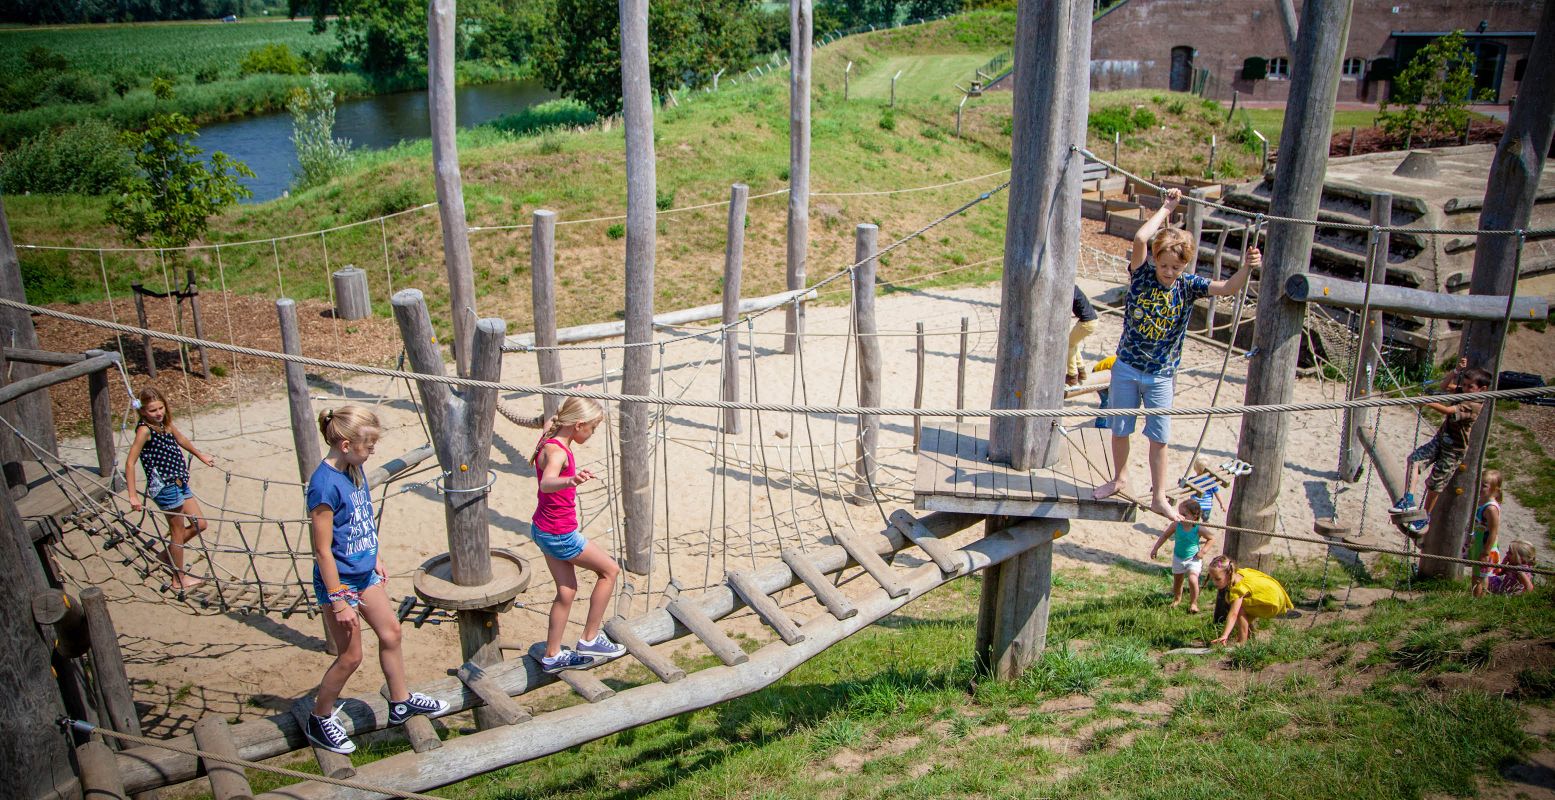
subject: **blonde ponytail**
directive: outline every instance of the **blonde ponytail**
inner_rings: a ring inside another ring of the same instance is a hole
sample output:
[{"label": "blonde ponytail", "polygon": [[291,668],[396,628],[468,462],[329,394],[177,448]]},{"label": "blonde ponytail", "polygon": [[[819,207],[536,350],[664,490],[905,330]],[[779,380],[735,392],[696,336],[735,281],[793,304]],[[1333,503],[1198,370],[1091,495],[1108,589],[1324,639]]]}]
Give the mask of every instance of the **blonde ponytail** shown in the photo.
[{"label": "blonde ponytail", "polygon": [[576,397],[568,397],[559,409],[556,415],[547,421],[530,461],[538,469],[538,458],[543,450],[545,443],[564,427],[581,423],[595,422],[605,417],[604,408],[594,399]]}]

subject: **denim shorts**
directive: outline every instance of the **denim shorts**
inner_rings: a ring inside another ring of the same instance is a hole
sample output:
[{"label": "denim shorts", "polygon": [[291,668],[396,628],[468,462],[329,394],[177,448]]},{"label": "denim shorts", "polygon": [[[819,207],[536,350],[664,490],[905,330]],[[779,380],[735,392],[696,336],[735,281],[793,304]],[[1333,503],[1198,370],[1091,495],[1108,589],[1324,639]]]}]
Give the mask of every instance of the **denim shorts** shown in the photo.
[{"label": "denim shorts", "polygon": [[[1171,408],[1173,403],[1174,376],[1143,372],[1125,363],[1120,359],[1112,365],[1108,408],[1118,409],[1149,408]],[[1143,434],[1152,441],[1164,444],[1169,442],[1170,418],[1166,416],[1146,416]],[[1127,437],[1135,431],[1137,417],[1129,416],[1110,417],[1110,427],[1114,436]]]},{"label": "denim shorts", "polygon": [[165,484],[151,497],[160,509],[166,512],[175,512],[181,509],[185,501],[194,497],[193,493],[189,488],[187,482],[174,482]]},{"label": "denim shorts", "polygon": [[[360,593],[372,586],[377,585],[382,582],[382,578],[375,569],[363,574],[340,574],[339,578],[341,583]],[[320,572],[316,565],[313,574],[313,586],[315,593],[315,599],[319,606],[326,607],[331,605]],[[348,600],[349,606],[356,607],[360,602],[356,600]]]},{"label": "denim shorts", "polygon": [[581,529],[561,534],[552,534],[542,531],[532,524],[531,533],[532,538],[543,554],[564,561],[570,561],[578,557],[583,551],[587,544],[587,539],[581,535]]}]

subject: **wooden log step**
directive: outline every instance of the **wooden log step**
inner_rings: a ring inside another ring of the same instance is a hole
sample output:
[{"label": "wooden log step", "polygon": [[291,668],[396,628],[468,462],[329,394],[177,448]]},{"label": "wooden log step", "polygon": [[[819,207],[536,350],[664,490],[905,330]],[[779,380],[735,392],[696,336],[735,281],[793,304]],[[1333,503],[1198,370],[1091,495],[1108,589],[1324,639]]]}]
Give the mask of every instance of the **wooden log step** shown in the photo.
[{"label": "wooden log step", "polygon": [[746,605],[750,606],[766,623],[776,631],[786,644],[792,645],[804,641],[805,637],[791,618],[786,614],[772,597],[761,590],[754,580],[743,572],[735,571],[727,574],[727,580],[730,586]]},{"label": "wooden log step", "polygon": [[504,725],[511,725],[528,721],[531,717],[519,704],[492,680],[484,668],[467,661],[456,670],[456,676],[472,691],[479,696],[499,722]]},{"label": "wooden log step", "polygon": [[629,623],[623,617],[616,617],[607,621],[603,627],[610,639],[624,646],[630,654],[651,671],[663,682],[670,683],[683,679],[686,673],[669,659],[656,651],[636,634]]},{"label": "wooden log step", "polygon": [[858,563],[887,593],[889,597],[896,598],[907,595],[910,589],[901,583],[896,574],[872,548],[860,544],[851,534],[839,530],[834,532],[834,537],[854,561]]},{"label": "wooden log step", "polygon": [[[406,720],[402,727],[415,753],[422,753],[439,748],[443,745],[430,719],[423,715],[417,715]],[[385,683],[380,689],[380,694],[386,702],[392,703],[388,687]]]},{"label": "wooden log step", "polygon": [[890,523],[906,537],[923,550],[946,575],[963,575],[967,565],[964,557],[958,556],[958,551],[941,540],[925,527],[909,512],[904,509],[899,509],[890,516]]},{"label": "wooden log step", "polygon": [[566,683],[589,703],[598,703],[615,695],[615,691],[587,671],[579,670],[565,670],[555,674],[559,679]]},{"label": "wooden log step", "polygon": [[[253,794],[243,768],[219,761],[202,759],[212,791],[212,796],[217,800],[252,800]],[[231,731],[225,719],[216,715],[208,714],[201,717],[192,727],[197,749],[228,758],[237,758],[238,752]]]},{"label": "wooden log step", "polygon": [[666,610],[677,620],[695,635],[728,667],[748,662],[748,656],[737,643],[721,631],[713,620],[694,602],[688,602],[682,599],[676,599],[668,604]]},{"label": "wooden log step", "polygon": [[859,612],[851,601],[801,552],[785,548],[780,551],[781,558],[785,564],[814,594],[837,620],[849,619]]},{"label": "wooden log step", "polygon": [[[348,756],[330,751],[309,743],[322,774],[336,779],[345,779],[354,777],[356,772]],[[314,702],[312,698],[304,697],[292,706],[291,713],[300,729],[306,730],[308,718],[311,713]]]}]

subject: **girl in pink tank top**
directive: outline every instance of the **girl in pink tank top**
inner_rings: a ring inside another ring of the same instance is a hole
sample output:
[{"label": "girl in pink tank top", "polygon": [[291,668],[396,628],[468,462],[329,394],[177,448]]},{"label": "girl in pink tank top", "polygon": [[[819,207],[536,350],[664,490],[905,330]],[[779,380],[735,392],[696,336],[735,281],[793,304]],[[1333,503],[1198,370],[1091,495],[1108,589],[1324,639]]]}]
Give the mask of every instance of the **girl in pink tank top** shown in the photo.
[{"label": "girl in pink tank top", "polygon": [[[594,400],[570,396],[548,423],[532,458],[538,481],[536,510],[532,521],[531,536],[540,549],[557,588],[551,608],[542,668],[547,672],[590,667],[623,653],[625,648],[611,641],[600,628],[619,573],[619,565],[601,546],[587,540],[580,530],[576,498],[577,487],[594,478],[592,471],[577,468],[571,447],[586,443],[605,418],[604,409]],[[575,564],[594,572],[599,577],[590,595],[590,604],[583,632],[574,649],[563,648],[561,644],[578,586]]]}]

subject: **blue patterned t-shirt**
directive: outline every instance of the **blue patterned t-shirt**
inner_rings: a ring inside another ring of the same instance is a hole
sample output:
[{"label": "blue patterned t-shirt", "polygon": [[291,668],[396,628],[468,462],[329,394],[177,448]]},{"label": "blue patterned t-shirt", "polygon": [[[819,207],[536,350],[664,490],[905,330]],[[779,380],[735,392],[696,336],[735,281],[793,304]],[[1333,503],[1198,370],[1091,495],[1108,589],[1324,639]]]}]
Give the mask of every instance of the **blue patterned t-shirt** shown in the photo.
[{"label": "blue patterned t-shirt", "polygon": [[1173,374],[1180,362],[1181,350],[1194,302],[1209,293],[1210,280],[1196,274],[1184,273],[1171,287],[1164,287],[1157,278],[1154,264],[1148,260],[1132,273],[1125,306],[1124,327],[1117,351],[1119,360],[1141,371],[1165,377]]},{"label": "blue patterned t-shirt", "polygon": [[329,506],[333,513],[334,536],[331,550],[336,563],[338,573],[342,575],[359,576],[372,572],[377,564],[378,536],[369,487],[364,480],[363,485],[357,487],[348,476],[324,461],[313,472],[306,489],[306,503],[310,512],[320,506]]}]

